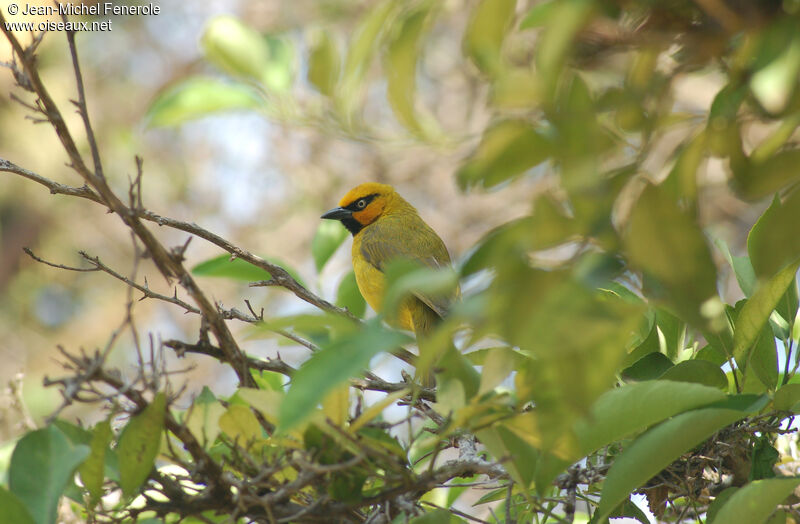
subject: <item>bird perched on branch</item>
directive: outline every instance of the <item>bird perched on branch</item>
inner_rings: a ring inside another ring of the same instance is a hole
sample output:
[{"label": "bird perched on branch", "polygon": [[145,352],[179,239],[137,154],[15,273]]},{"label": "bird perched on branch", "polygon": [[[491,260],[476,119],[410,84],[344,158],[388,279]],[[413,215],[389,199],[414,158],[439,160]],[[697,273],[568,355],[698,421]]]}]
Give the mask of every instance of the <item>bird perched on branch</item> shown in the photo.
[{"label": "bird perched on branch", "polygon": [[[422,219],[415,208],[398,194],[391,185],[376,183],[364,183],[349,191],[340,201],[339,206],[323,214],[321,218],[339,220],[353,234],[352,261],[357,284],[365,299],[375,311],[381,313],[385,289],[385,268],[394,259],[408,259],[430,268],[448,267],[452,261],[441,238]],[[415,332],[419,340],[429,333],[438,320],[446,314],[451,302],[458,294],[457,288],[451,297],[418,292],[401,303],[397,317],[386,319],[389,323]]]}]

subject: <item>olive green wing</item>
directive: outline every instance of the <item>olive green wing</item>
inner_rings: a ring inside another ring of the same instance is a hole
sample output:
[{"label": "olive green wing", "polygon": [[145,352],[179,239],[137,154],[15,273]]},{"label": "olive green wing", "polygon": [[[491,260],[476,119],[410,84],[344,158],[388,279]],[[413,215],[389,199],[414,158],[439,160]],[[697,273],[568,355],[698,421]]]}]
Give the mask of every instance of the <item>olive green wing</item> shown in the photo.
[{"label": "olive green wing", "polygon": [[[417,216],[411,217],[384,217],[361,231],[362,237],[360,247],[361,254],[369,264],[381,271],[393,260],[406,259],[418,262],[424,266],[436,269],[449,266],[451,261],[445,245],[435,232]],[[440,316],[444,317],[449,309],[453,297],[447,297],[418,293],[414,294]]]}]

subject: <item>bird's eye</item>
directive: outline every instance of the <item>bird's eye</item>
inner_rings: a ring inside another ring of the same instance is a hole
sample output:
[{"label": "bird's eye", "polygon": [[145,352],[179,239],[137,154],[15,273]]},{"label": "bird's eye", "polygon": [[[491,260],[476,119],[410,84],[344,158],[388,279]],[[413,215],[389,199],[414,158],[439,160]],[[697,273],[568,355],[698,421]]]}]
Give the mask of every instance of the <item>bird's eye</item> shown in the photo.
[{"label": "bird's eye", "polygon": [[356,204],[359,209],[361,209],[365,208],[366,204],[366,202],[364,199],[360,199]]}]

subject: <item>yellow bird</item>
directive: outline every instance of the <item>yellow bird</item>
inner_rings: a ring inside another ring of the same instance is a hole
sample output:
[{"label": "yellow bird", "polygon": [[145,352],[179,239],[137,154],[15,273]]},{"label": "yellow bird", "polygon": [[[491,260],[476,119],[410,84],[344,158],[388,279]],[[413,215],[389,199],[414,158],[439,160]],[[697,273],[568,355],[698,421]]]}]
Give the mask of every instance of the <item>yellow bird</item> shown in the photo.
[{"label": "yellow bird", "polygon": [[[448,267],[451,261],[448,251],[440,237],[422,219],[415,208],[398,194],[391,185],[376,183],[364,183],[349,191],[339,202],[339,207],[329,210],[320,218],[339,220],[353,234],[352,261],[357,284],[365,299],[376,312],[381,312],[385,288],[385,268],[394,259],[409,259],[431,268]],[[413,330],[419,339],[429,332],[438,320],[446,314],[452,301],[459,294],[457,289],[450,297],[429,295],[420,291],[400,304],[398,318],[386,319],[389,323],[408,330]]]}]

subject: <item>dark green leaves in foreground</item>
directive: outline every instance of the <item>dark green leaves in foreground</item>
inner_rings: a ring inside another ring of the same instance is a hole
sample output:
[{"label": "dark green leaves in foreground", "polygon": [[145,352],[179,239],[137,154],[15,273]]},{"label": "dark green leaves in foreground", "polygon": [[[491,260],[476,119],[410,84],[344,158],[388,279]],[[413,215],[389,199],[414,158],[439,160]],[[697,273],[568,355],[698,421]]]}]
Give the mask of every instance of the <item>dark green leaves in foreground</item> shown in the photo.
[{"label": "dark green leaves in foreground", "polygon": [[367,365],[372,357],[381,352],[393,350],[409,340],[403,333],[383,328],[378,318],[365,324],[362,330],[353,331],[334,340],[317,352],[293,375],[290,389],[280,407],[279,418],[279,429],[283,431],[289,430],[307,418],[329,392],[335,387],[350,378],[359,374]]},{"label": "dark green leaves in foreground", "polygon": [[150,473],[154,466],[156,456],[161,442],[166,404],[166,398],[164,393],[159,393],[149,405],[140,413],[131,418],[120,436],[118,449],[120,473],[120,483],[123,493],[127,498],[135,495]]},{"label": "dark green leaves in foreground", "polygon": [[[24,512],[14,500],[13,496],[25,507],[36,524],[47,524],[55,522],[59,499],[78,466],[89,453],[89,447],[82,445],[73,445],[60,429],[53,425],[28,433],[18,442],[12,455],[9,473],[9,483],[10,493],[2,492],[0,500],[7,499],[11,500],[8,511],[22,516],[22,520],[13,522],[25,523]],[[3,503],[0,513],[7,513]]]}]

